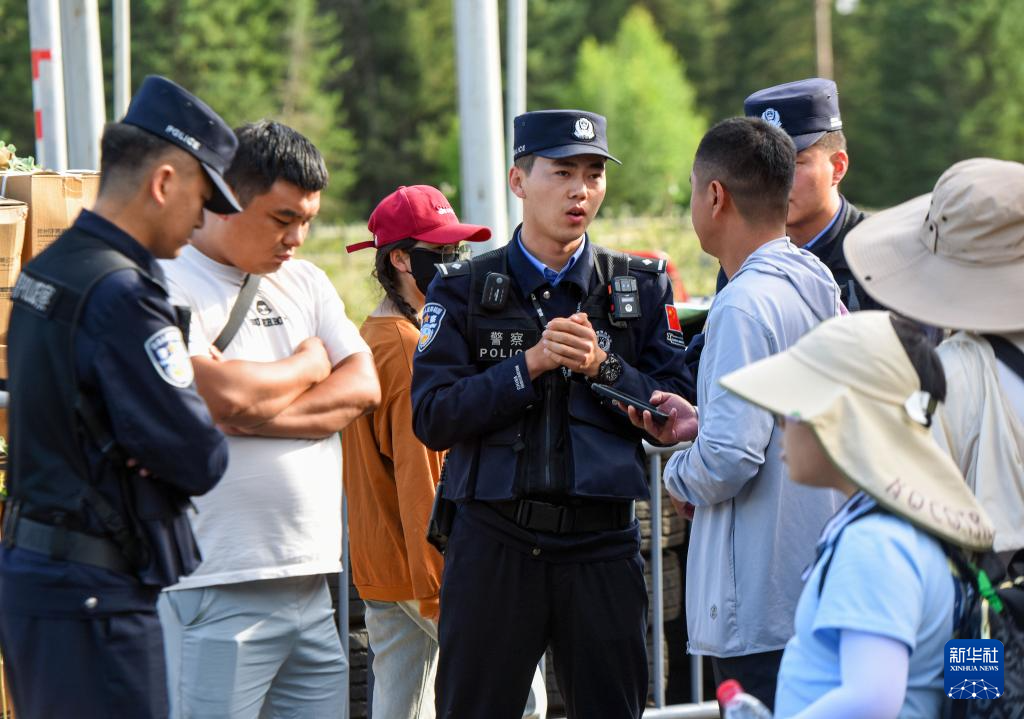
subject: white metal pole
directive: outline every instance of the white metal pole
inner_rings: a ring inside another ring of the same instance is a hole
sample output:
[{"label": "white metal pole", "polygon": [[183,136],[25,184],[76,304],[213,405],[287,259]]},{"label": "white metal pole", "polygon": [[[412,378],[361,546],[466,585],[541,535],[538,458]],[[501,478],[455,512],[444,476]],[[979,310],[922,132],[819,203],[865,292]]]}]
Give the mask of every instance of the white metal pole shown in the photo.
[{"label": "white metal pole", "polygon": [[73,169],[99,170],[99,145],[105,119],[103,73],[97,0],[62,0],[61,5],[61,24],[64,55],[65,95],[67,115],[71,120],[68,124],[68,164]]},{"label": "white metal pole", "polygon": [[130,5],[129,0],[113,0],[113,99],[113,119],[120,120],[124,116],[127,110],[131,96],[130,33]]},{"label": "white metal pole", "polygon": [[[506,83],[506,146],[508,150],[507,167],[513,164],[514,118],[526,111],[527,0],[507,0]],[[509,187],[507,193],[509,228],[515,228],[522,220],[522,211],[521,200],[513,194]]]},{"label": "white metal pole", "polygon": [[36,152],[36,161],[46,169],[67,170],[66,118],[65,114],[60,22],[58,0],[28,0],[30,45],[32,70],[33,104],[35,120]]},{"label": "white metal pole", "polygon": [[833,79],[833,59],[831,17],[831,5],[833,0],[815,0],[815,25],[817,72],[819,77]]},{"label": "white metal pole", "polygon": [[500,56],[497,5],[496,0],[454,0],[460,130],[460,153],[462,212],[463,221],[486,226],[492,229],[492,239],[484,243],[471,243],[475,254],[501,246],[508,241],[505,156],[502,129]]}]

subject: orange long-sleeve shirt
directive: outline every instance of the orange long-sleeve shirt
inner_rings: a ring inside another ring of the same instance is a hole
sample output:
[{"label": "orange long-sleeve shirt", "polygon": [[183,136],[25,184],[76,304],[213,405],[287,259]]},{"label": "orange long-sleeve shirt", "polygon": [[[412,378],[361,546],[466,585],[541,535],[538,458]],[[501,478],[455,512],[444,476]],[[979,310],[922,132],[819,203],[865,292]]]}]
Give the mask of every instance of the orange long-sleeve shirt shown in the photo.
[{"label": "orange long-sleeve shirt", "polygon": [[445,454],[427,449],[413,434],[410,392],[413,354],[419,337],[418,328],[402,317],[368,317],[359,331],[373,352],[382,390],[382,401],[378,410],[356,420],[342,432],[344,480],[349,503],[351,563],[354,583],[362,598],[383,601],[419,600],[423,615],[436,619],[443,558],[426,540],[426,529]]}]

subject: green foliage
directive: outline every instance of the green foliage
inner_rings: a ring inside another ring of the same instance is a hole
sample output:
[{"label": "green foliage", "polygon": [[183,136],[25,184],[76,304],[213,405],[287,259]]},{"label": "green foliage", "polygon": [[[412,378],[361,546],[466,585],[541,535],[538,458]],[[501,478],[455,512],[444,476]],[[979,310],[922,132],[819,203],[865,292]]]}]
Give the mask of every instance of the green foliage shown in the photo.
[{"label": "green foliage", "polygon": [[0,170],[8,170],[16,172],[29,172],[41,169],[44,169],[36,163],[33,156],[18,156],[16,146],[12,144],[8,144],[0,140]]},{"label": "green foliage", "polygon": [[589,36],[605,43],[613,38],[623,16],[631,5],[630,0],[606,0],[596,3],[586,0],[529,0],[527,11],[527,110],[567,108],[577,101],[573,89],[578,54],[581,43]]},{"label": "green foliage", "polygon": [[351,132],[345,127],[347,118],[342,104],[343,92],[325,92],[327,83],[347,70],[350,64],[341,55],[340,35],[336,18],[326,12],[317,16],[316,0],[293,0],[291,17],[287,32],[289,50],[287,75],[279,90],[279,101],[281,105],[281,121],[303,132],[315,143],[323,154],[330,173],[330,182],[322,197],[321,215],[329,219],[342,217],[348,207],[349,195],[356,181],[358,156],[356,142]]},{"label": "green foliage", "polygon": [[357,181],[352,190],[353,217],[366,217],[379,200],[401,185],[428,184],[445,187],[454,203],[459,180],[456,83],[453,31],[453,12],[450,0],[373,0],[334,0],[320,5],[335,12],[341,23],[342,45],[352,66],[328,87],[342,91],[348,100],[348,119],[358,147]]},{"label": "green foliage", "polygon": [[13,0],[0,0],[0,84],[2,91],[0,102],[0,138],[23,148],[34,148],[34,121],[31,85],[32,81],[27,13],[27,3]]},{"label": "green foliage", "polygon": [[844,58],[839,66],[844,123],[851,147],[852,171],[843,189],[865,204],[884,207],[930,190],[941,172],[957,160],[981,154],[1012,160],[1024,160],[1024,102],[1019,94],[1024,78],[1024,55],[1019,42],[1024,23],[1017,4],[990,0],[963,3],[956,0],[905,0],[897,4],[880,0],[862,0],[854,13],[844,18],[837,29],[837,57]]},{"label": "green foliage", "polygon": [[815,60],[813,0],[777,0],[773,2],[758,0],[731,0],[721,3],[706,3],[716,5],[722,21],[708,29],[716,33],[708,40],[713,43],[713,64],[703,69],[708,74],[703,95],[715,121],[743,114],[743,101],[751,92],[773,85],[814,76],[816,72]]},{"label": "green foliage", "polygon": [[579,106],[608,116],[611,151],[623,162],[623,167],[612,169],[607,203],[610,209],[635,213],[663,213],[688,202],[689,174],[697,144],[706,129],[706,122],[695,109],[695,92],[683,76],[682,63],[675,51],[662,39],[650,14],[642,8],[634,7],[624,18],[612,43],[603,45],[592,39],[586,40],[581,47],[577,72]]},{"label": "green foliage", "polygon": [[[437,184],[458,204],[459,148],[452,0],[135,0],[131,7],[134,86],[152,71],[167,75],[202,96],[233,125],[266,117],[287,122],[309,136],[324,151],[332,177],[322,208],[326,220],[364,218],[377,201],[400,184]],[[813,0],[528,0],[527,108],[538,109],[583,105],[609,116],[613,148],[627,163],[612,170],[608,206],[615,212],[664,212],[685,202],[688,166],[694,143],[705,123],[742,113],[742,100],[755,89],[816,74]],[[1002,0],[859,0],[849,15],[832,14],[835,63],[852,163],[842,189],[856,202],[871,206],[888,205],[929,189],[941,171],[960,158],[979,155],[1024,160],[1024,60],[1022,3]],[[0,58],[4,93],[0,108],[0,138],[27,151],[34,147],[27,3],[23,0],[0,0]],[[111,0],[99,0],[107,96],[111,96]],[[499,0],[499,16],[504,23],[505,2]]]},{"label": "green foliage", "polygon": [[324,154],[332,177],[323,197],[322,215],[329,220],[342,217],[355,177],[354,166],[355,144],[347,126],[341,91],[326,92],[326,87],[346,70],[337,19],[318,10],[315,0],[233,0],[227,3],[204,0],[137,0],[133,5],[133,80],[137,85],[146,74],[157,73],[172,78],[205,100],[233,126],[267,117],[289,124],[310,138]]}]

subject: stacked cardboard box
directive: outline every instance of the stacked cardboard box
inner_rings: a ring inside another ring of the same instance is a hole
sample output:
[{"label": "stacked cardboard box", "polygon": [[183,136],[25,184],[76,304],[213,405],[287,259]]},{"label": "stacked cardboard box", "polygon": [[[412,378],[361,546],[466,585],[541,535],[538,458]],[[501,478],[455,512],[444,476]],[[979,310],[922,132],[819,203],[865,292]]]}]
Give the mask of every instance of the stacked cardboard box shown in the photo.
[{"label": "stacked cardboard box", "polygon": [[26,204],[19,201],[0,198],[0,346],[5,345],[10,310],[11,292],[21,267],[28,208]]},{"label": "stacked cardboard box", "polygon": [[22,265],[38,254],[51,244],[74,222],[81,210],[91,208],[95,201],[98,191],[100,174],[93,172],[44,172],[22,173],[8,172],[0,176],[0,196],[26,203],[29,209],[22,255]]}]

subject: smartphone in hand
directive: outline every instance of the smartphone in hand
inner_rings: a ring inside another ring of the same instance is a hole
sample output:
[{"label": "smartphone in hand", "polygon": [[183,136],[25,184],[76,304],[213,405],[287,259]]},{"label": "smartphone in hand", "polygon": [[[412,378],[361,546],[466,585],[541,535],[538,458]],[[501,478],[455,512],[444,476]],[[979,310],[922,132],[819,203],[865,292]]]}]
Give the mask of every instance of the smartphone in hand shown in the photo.
[{"label": "smartphone in hand", "polygon": [[616,401],[626,406],[632,406],[639,412],[647,411],[651,413],[653,420],[658,423],[662,423],[669,419],[669,415],[659,410],[649,403],[600,383],[595,383],[590,385],[592,391],[604,398]]}]

